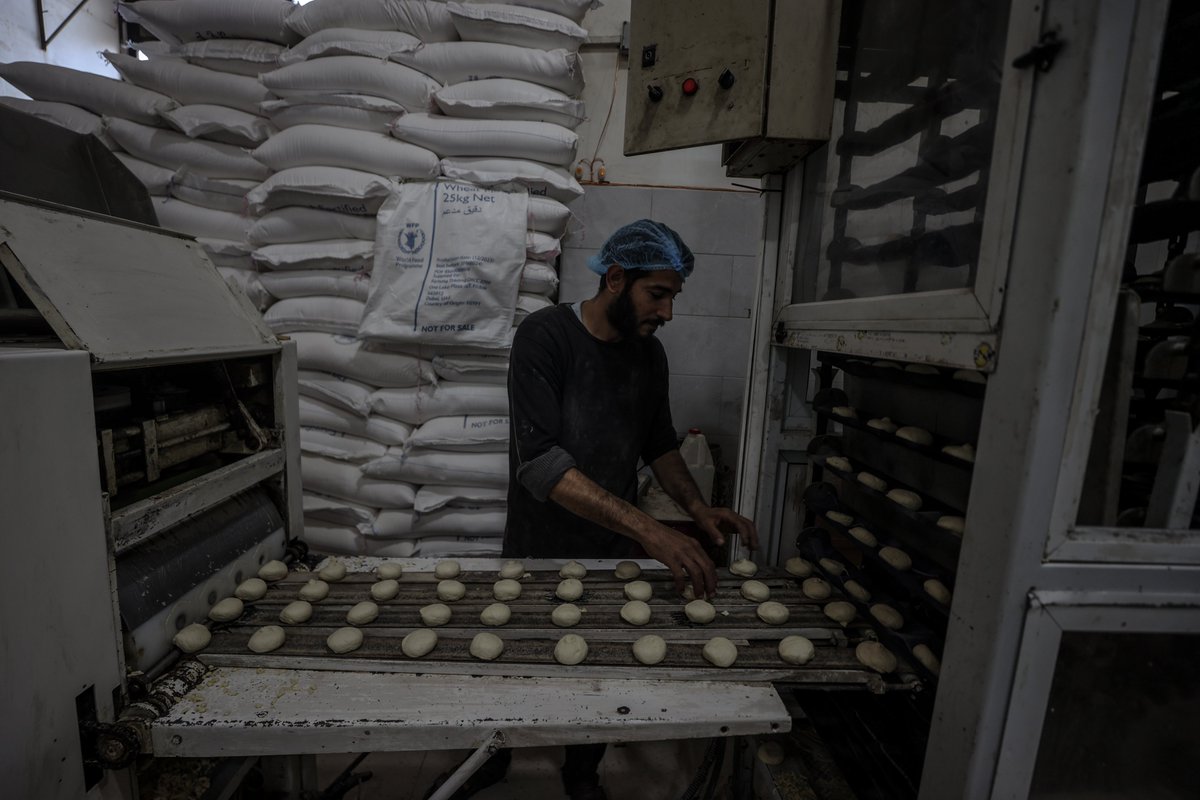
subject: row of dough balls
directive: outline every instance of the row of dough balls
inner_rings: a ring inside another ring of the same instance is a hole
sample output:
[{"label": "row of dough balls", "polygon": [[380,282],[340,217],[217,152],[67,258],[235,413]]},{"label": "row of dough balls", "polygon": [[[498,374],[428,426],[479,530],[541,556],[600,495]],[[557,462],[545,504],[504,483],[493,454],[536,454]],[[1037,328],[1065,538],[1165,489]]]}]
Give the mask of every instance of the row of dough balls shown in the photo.
[{"label": "row of dough balls", "polygon": [[[832,591],[823,579],[811,577],[815,570],[811,562],[799,557],[794,557],[787,560],[785,568],[790,575],[806,579],[802,585],[802,592],[811,599],[823,600],[828,598]],[[900,571],[908,571],[912,565],[911,557],[898,548],[886,547],[880,549],[879,556],[890,565]],[[950,590],[938,579],[931,578],[924,581],[923,588],[928,596],[949,607],[952,597]],[[843,583],[844,590],[861,603],[870,603],[871,593],[854,579],[846,579]],[[865,546],[872,547],[877,546],[877,540],[869,530],[861,527],[850,528],[850,534]],[[846,568],[839,562],[832,559],[822,559],[820,564],[826,571],[841,576],[846,575]],[[827,512],[826,516],[833,518],[835,514],[849,522],[853,519],[838,512]],[[833,520],[845,524],[839,517]]]},{"label": "row of dough balls", "polygon": [[[900,439],[924,446],[931,446],[933,442],[932,435],[925,429],[914,426],[898,426],[888,417],[868,419],[866,424],[869,428],[893,435]],[[974,446],[968,443],[957,445],[948,445],[941,448],[942,452],[954,458],[970,463],[974,463],[976,454]],[[831,410],[835,416],[852,419],[858,419],[857,410],[849,406],[836,406]],[[844,468],[835,464],[831,464],[834,468],[849,471],[848,467]]]}]

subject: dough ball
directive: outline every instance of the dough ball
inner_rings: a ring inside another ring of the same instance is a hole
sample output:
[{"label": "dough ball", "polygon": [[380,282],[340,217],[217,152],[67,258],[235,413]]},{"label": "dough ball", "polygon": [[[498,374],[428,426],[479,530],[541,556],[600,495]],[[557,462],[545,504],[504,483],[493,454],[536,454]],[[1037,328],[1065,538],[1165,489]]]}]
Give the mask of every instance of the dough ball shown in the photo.
[{"label": "dough ball", "polygon": [[912,565],[912,561],[910,556],[902,550],[894,547],[886,546],[879,550],[879,555],[884,561],[897,570],[904,571],[911,569]]},{"label": "dough ball", "polygon": [[785,570],[790,574],[797,577],[807,577],[811,575],[813,571],[813,567],[811,563],[800,557],[791,557],[785,563]]},{"label": "dough ball", "polygon": [[689,583],[685,585],[682,595],[683,598],[689,602],[696,599],[695,593],[693,585]]},{"label": "dough ball", "polygon": [[785,759],[785,751],[780,743],[773,741],[769,741],[761,744],[757,750],[757,759],[764,764],[771,766],[776,766],[782,764]]},{"label": "dough ball", "polygon": [[317,574],[319,578],[327,582],[337,582],[343,580],[347,573],[346,567],[342,562],[334,560],[329,562],[326,566],[319,570]]},{"label": "dough ball", "polygon": [[735,575],[742,577],[752,577],[757,573],[758,569],[757,565],[752,561],[748,559],[740,559],[732,563],[729,568],[730,572]]},{"label": "dough ball", "polygon": [[894,672],[898,665],[898,661],[896,657],[888,648],[876,641],[863,641],[856,647],[855,654],[859,662],[865,666],[882,674]]},{"label": "dough ball", "polygon": [[923,586],[924,590],[930,597],[944,605],[949,606],[952,599],[952,595],[950,591],[940,580],[934,579],[929,579],[924,582]]},{"label": "dough ball", "polygon": [[834,406],[832,410],[833,415],[844,418],[857,419],[857,412],[853,407],[847,406]]},{"label": "dough ball", "polygon": [[290,603],[280,612],[279,619],[286,624],[301,624],[308,621],[312,617],[313,609],[311,603],[303,600],[298,600]]},{"label": "dough ball", "polygon": [[376,573],[379,579],[384,580],[396,580],[400,578],[403,573],[403,569],[402,565],[392,562],[385,562],[377,568]]},{"label": "dough ball", "polygon": [[870,600],[871,596],[869,591],[855,580],[848,580],[844,582],[843,587],[847,594],[860,602],[865,603]]},{"label": "dough ball", "polygon": [[920,664],[936,676],[940,674],[940,661],[928,646],[922,643],[915,645],[912,649],[912,654]]},{"label": "dough ball", "polygon": [[185,653],[189,654],[197,652],[206,647],[211,641],[211,631],[205,625],[198,623],[191,623],[176,633],[172,640],[176,647]]},{"label": "dough ball", "polygon": [[559,574],[561,578],[568,579],[583,579],[587,574],[587,569],[581,564],[576,561],[571,561],[560,569]]},{"label": "dough ball", "polygon": [[639,638],[633,645],[633,655],[638,662],[645,665],[654,665],[659,663],[665,658],[667,646],[665,640],[659,635],[647,635]]},{"label": "dough ball", "polygon": [[704,658],[715,666],[722,668],[727,668],[735,662],[737,657],[737,650],[735,645],[728,639],[724,637],[714,637],[705,644],[702,653]]},{"label": "dough ball", "polygon": [[887,417],[868,420],[867,426],[872,429],[881,431],[890,434],[894,434],[897,430],[897,425]]},{"label": "dough ball", "polygon": [[219,622],[226,622],[238,619],[242,614],[244,609],[244,605],[241,599],[234,597],[229,597],[220,601],[211,608],[208,615],[210,619]]},{"label": "dough ball", "polygon": [[267,653],[275,650],[282,646],[285,640],[285,633],[282,627],[275,625],[270,625],[259,628],[248,640],[248,649],[255,653]]},{"label": "dough ball", "polygon": [[343,654],[354,651],[360,647],[364,639],[362,631],[354,627],[342,627],[330,634],[326,640],[327,648],[337,654]]},{"label": "dough ball", "polygon": [[944,515],[939,517],[936,523],[937,527],[947,530],[960,536],[965,532],[965,518],[960,516]]},{"label": "dough ball", "polygon": [[289,571],[287,564],[279,560],[272,560],[265,563],[258,571],[258,577],[265,581],[272,582],[281,580],[287,576]]},{"label": "dough ball", "polygon": [[461,571],[459,563],[453,560],[440,562],[435,566],[434,575],[439,581],[452,579],[458,577]]},{"label": "dough ball", "polygon": [[789,618],[789,611],[783,604],[773,601],[768,601],[759,605],[756,611],[758,618],[764,622],[771,625],[781,625],[786,623]]},{"label": "dough ball", "polygon": [[715,618],[715,609],[709,601],[697,599],[690,602],[684,608],[685,614],[690,622],[698,624],[707,624],[712,622]]},{"label": "dough ball", "polygon": [[386,579],[373,584],[370,589],[370,594],[371,598],[377,601],[386,601],[395,598],[399,592],[399,582],[395,579]]},{"label": "dough ball", "polygon": [[851,525],[854,520],[853,516],[837,511],[825,511],[825,517],[829,520],[838,524],[845,526]]},{"label": "dough ball", "polygon": [[521,596],[522,590],[521,584],[515,579],[506,578],[498,581],[494,584],[493,593],[496,600],[501,601],[509,601],[517,599]]},{"label": "dough ball", "polygon": [[843,626],[849,624],[856,617],[856,610],[852,603],[838,600],[826,604],[823,610],[824,615]]},{"label": "dough ball", "polygon": [[805,580],[802,584],[802,591],[805,596],[811,599],[818,600],[823,600],[828,598],[832,592],[830,585],[821,578],[813,577]]},{"label": "dough ball", "polygon": [[846,567],[840,562],[834,559],[826,558],[821,558],[819,561],[821,568],[831,575],[841,576],[847,572]]},{"label": "dough ball", "polygon": [[942,452],[953,457],[970,463],[974,463],[976,454],[975,449],[970,443],[959,445],[949,445],[942,448]]},{"label": "dough ball", "polygon": [[780,657],[784,662],[795,665],[803,665],[811,661],[815,654],[815,648],[812,642],[804,636],[792,635],[786,637],[779,642],[778,653]]},{"label": "dough ball", "polygon": [[317,579],[311,579],[299,590],[298,595],[300,599],[312,602],[316,602],[322,600],[328,596],[329,590],[329,585],[325,581]]},{"label": "dough ball", "polygon": [[740,591],[744,598],[753,602],[764,602],[770,598],[770,588],[765,584],[759,581],[753,580],[749,580],[742,583]]},{"label": "dough ball", "polygon": [[849,532],[852,537],[865,546],[874,548],[877,544],[877,539],[872,532],[862,526],[857,526],[850,529]]},{"label": "dough ball", "polygon": [[449,622],[452,616],[451,608],[441,603],[436,603],[422,607],[419,612],[422,622],[425,626],[434,627],[444,625]]},{"label": "dough ball", "polygon": [[899,438],[912,442],[919,445],[928,446],[932,444],[932,437],[929,432],[921,428],[913,426],[906,426],[898,429],[895,434]]},{"label": "dough ball", "polygon": [[940,374],[938,368],[925,364],[909,364],[904,367],[905,371],[915,374],[926,375],[936,375]]},{"label": "dough ball", "polygon": [[379,608],[377,604],[371,601],[362,601],[351,608],[347,614],[346,621],[352,625],[365,625],[375,620],[379,614]]},{"label": "dough ball", "polygon": [[869,609],[872,616],[883,626],[893,630],[900,630],[904,625],[904,620],[902,615],[895,609],[889,605],[881,603],[874,604]]},{"label": "dough ball", "polygon": [[641,567],[635,562],[626,560],[618,563],[614,570],[615,577],[620,580],[627,581],[638,578],[641,574]]},{"label": "dough ball", "polygon": [[235,589],[234,596],[245,601],[255,601],[261,599],[267,593],[267,585],[265,581],[256,577],[245,580]]},{"label": "dough ball", "polygon": [[918,511],[923,505],[922,497],[914,492],[902,489],[892,489],[886,494],[887,498],[906,509],[913,511]]},{"label": "dough ball", "polygon": [[861,484],[877,491],[882,492],[886,491],[887,485],[885,481],[871,473],[867,472],[860,472],[857,476],[857,481]]},{"label": "dough ball", "polygon": [[559,627],[571,627],[575,625],[580,621],[582,613],[578,607],[571,603],[566,603],[556,607],[552,612],[551,619],[554,624]]},{"label": "dough ball", "polygon": [[847,458],[840,456],[830,456],[825,459],[825,465],[832,469],[844,472],[850,472],[852,468],[851,462]]},{"label": "dough ball", "polygon": [[495,634],[484,632],[476,635],[472,640],[469,649],[471,655],[481,660],[491,661],[500,656],[504,648],[503,641]]},{"label": "dough ball", "polygon": [[554,650],[555,660],[560,664],[569,666],[581,663],[586,657],[588,650],[587,644],[584,638],[576,634],[565,634],[557,643]]},{"label": "dough ball", "polygon": [[577,600],[582,596],[583,590],[583,584],[578,578],[568,578],[563,580],[558,584],[555,594],[559,599],[570,602]]},{"label": "dough ball", "polygon": [[518,560],[509,560],[504,563],[499,571],[499,577],[502,579],[516,580],[524,576],[526,570],[523,562]]},{"label": "dough ball", "polygon": [[447,579],[439,582],[437,586],[437,596],[439,600],[450,602],[458,601],[465,596],[466,590],[465,585],[456,580]]},{"label": "dough ball", "polygon": [[480,619],[482,624],[490,626],[501,626],[506,624],[511,618],[511,611],[508,606],[503,603],[497,602],[488,606],[481,612]]},{"label": "dough ball", "polygon": [[438,640],[436,632],[423,628],[412,631],[402,639],[401,650],[405,656],[415,659],[420,658],[428,654],[436,647]]},{"label": "dough ball", "polygon": [[981,373],[973,370],[960,369],[953,372],[953,379],[969,383],[985,385],[987,381],[985,376]]},{"label": "dough ball", "polygon": [[627,599],[631,600],[648,601],[652,596],[652,588],[650,584],[644,581],[638,580],[626,584],[624,588],[624,593]]},{"label": "dough ball", "polygon": [[651,617],[651,609],[645,602],[638,600],[633,600],[626,603],[622,608],[620,612],[620,617],[625,621],[631,624],[640,626],[648,623]]}]

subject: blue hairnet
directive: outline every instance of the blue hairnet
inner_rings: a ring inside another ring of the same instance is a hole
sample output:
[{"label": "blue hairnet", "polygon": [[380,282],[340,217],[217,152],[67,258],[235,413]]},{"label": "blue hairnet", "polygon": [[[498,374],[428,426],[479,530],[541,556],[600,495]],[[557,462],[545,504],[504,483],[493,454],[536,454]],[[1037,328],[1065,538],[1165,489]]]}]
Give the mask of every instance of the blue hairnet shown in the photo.
[{"label": "blue hairnet", "polygon": [[616,264],[627,270],[653,270],[672,269],[678,271],[685,279],[691,274],[695,262],[694,255],[676,232],[664,224],[648,219],[642,219],[621,227],[609,237],[598,253],[588,259],[588,267],[597,274],[604,275],[612,264]]}]

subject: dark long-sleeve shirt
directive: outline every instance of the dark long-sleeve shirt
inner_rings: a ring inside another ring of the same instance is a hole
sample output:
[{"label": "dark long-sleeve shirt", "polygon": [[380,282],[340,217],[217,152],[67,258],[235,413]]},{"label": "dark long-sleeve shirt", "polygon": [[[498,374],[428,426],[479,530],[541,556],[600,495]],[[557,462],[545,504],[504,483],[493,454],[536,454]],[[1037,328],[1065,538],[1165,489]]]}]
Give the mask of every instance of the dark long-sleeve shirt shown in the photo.
[{"label": "dark long-sleeve shirt", "polygon": [[654,337],[636,341],[604,342],[593,337],[569,305],[561,305],[532,313],[519,327],[514,338],[509,369],[510,433],[508,514],[503,554],[518,557],[627,557],[634,549],[631,539],[577,516],[549,499],[549,492],[572,466],[615,496],[635,503],[639,458],[649,464],[677,444],[670,414],[667,359],[661,343]]}]

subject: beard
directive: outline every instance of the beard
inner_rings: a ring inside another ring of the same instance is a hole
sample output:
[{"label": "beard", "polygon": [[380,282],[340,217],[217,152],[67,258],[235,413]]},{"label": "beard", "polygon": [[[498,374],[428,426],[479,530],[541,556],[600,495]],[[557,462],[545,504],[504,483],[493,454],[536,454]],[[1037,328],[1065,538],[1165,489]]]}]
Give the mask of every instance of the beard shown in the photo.
[{"label": "beard", "polygon": [[644,340],[654,335],[661,323],[657,321],[651,322],[654,326],[650,333],[642,334],[641,329],[641,322],[637,316],[630,294],[633,283],[631,282],[625,285],[616,300],[607,308],[606,313],[607,320],[618,333],[623,340]]}]

